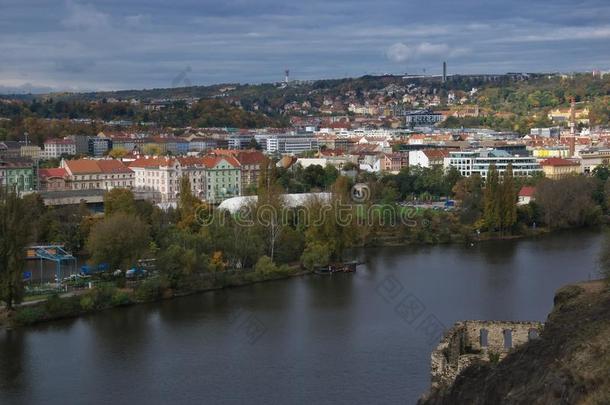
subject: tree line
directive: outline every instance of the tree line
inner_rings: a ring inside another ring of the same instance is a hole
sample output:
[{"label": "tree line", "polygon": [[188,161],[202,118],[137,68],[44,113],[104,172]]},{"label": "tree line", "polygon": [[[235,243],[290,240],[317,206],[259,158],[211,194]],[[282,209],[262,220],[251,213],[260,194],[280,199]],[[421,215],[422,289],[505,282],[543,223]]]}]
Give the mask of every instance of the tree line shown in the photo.
[{"label": "tree line", "polygon": [[[492,166],[486,181],[477,176],[463,177],[453,170],[406,168],[397,174],[383,175],[360,173],[351,178],[326,168],[313,168],[305,191],[317,191],[321,185],[331,194],[329,199],[311,198],[299,207],[287,207],[283,195],[287,191],[284,185],[286,173],[270,160],[262,168],[256,190],[257,200],[235,215],[208,205],[192,195],[188,178],[182,178],[177,208],[164,211],[148,201],[136,201],[130,189],[113,189],[105,194],[104,214],[91,212],[84,204],[66,207],[47,207],[37,193],[19,197],[9,190],[2,190],[0,201],[0,299],[10,307],[23,297],[22,276],[26,246],[30,243],[55,243],[65,245],[67,250],[86,256],[91,263],[108,263],[112,269],[128,269],[144,258],[155,258],[160,276],[156,289],[185,289],[235,271],[251,270],[252,277],[264,278],[293,272],[301,267],[309,270],[342,260],[349,247],[382,244],[470,242],[481,235],[520,235],[544,228],[553,229],[600,224],[610,209],[610,169],[601,166],[590,176],[576,175],[557,180],[541,178],[526,179],[513,177],[510,165],[502,175]],[[404,203],[426,196],[452,198],[459,204],[456,210],[416,209]],[[535,201],[517,207],[517,192],[524,185],[536,186]],[[352,188],[356,182],[365,184],[371,192],[366,201],[353,201]],[[295,178],[303,178],[304,171]]]}]

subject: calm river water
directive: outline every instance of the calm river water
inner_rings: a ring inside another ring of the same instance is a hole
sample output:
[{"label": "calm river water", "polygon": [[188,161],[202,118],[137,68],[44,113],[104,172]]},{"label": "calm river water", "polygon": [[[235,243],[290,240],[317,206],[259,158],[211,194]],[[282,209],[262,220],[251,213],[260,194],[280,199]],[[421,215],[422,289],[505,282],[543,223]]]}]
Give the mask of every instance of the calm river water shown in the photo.
[{"label": "calm river water", "polygon": [[108,311],[91,316],[0,333],[0,404],[96,404],[221,403],[306,404],[412,404],[429,385],[429,357],[442,329],[461,319],[543,320],[552,307],[553,292],[564,284],[597,276],[596,262],[603,236],[602,232],[580,231],[553,235],[535,240],[484,243],[470,247],[448,246],[371,249],[358,253],[368,262],[354,274],[304,277],[203,294],[158,303]]}]

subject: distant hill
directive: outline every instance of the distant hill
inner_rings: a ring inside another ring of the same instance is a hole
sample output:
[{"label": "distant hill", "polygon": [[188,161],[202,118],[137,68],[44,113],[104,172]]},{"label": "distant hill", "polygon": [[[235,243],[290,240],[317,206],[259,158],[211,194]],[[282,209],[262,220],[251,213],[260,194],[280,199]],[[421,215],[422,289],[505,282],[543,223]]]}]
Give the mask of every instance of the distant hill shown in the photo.
[{"label": "distant hill", "polygon": [[303,82],[293,82],[287,86],[277,83],[251,84],[225,83],[206,86],[198,86],[148,89],[73,93],[69,92],[60,92],[41,94],[0,94],[0,98],[21,100],[44,99],[51,97],[58,100],[74,100],[89,101],[107,99],[118,99],[125,100],[134,99],[143,100],[164,99],[209,98],[221,96],[223,89],[234,88],[229,93],[233,96],[247,96],[256,93],[288,94],[308,92],[314,90],[322,90],[342,92],[350,90],[359,90],[363,91],[381,89],[391,84],[400,85],[412,84],[426,86],[426,85],[458,90],[468,90],[472,87],[482,86],[492,83],[501,84],[526,79],[533,79],[548,76],[545,74],[512,74],[499,75],[454,75],[443,85],[440,76],[416,76],[388,75],[376,76],[368,75],[356,78],[332,79],[325,79]]}]

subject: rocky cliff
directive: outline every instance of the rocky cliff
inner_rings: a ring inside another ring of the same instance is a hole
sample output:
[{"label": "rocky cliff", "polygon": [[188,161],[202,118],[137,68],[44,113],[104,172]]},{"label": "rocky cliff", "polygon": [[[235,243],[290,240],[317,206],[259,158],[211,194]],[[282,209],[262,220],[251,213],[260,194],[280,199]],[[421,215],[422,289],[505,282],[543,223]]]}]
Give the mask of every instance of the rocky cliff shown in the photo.
[{"label": "rocky cliff", "polygon": [[420,404],[434,405],[443,404],[610,404],[610,289],[603,282],[591,282],[565,287],[558,291],[555,297],[555,305],[539,337],[512,349],[500,362],[476,361],[461,371],[452,385],[435,388],[420,400]]}]

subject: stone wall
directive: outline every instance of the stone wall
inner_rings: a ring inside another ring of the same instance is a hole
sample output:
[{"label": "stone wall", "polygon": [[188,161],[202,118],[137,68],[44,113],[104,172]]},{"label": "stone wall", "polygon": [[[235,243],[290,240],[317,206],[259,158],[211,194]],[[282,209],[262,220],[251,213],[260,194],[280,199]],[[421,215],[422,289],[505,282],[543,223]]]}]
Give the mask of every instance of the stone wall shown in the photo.
[{"label": "stone wall", "polygon": [[538,322],[506,321],[477,321],[469,320],[458,322],[449,329],[431,356],[431,388],[435,389],[450,385],[461,371],[476,360],[489,361],[491,353],[497,354],[501,360],[512,348],[522,345],[531,339],[537,338],[544,324]]}]

